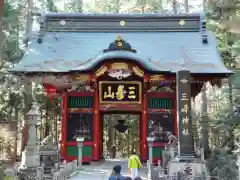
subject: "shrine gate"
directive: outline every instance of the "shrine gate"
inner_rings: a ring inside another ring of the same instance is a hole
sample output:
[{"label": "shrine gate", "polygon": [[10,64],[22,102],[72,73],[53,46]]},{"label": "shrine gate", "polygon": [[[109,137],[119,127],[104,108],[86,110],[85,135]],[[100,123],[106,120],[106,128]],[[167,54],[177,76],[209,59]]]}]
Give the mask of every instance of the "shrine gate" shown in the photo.
[{"label": "shrine gate", "polygon": [[103,153],[103,122],[100,116],[105,113],[135,113],[139,115],[139,142],[140,156],[142,160],[148,160],[148,146],[146,140],[148,136],[156,136],[153,149],[154,162],[161,158],[161,152],[168,141],[166,131],[178,136],[176,93],[176,72],[182,69],[191,70],[191,85],[192,97],[199,93],[204,82],[209,81],[213,84],[219,84],[220,80],[233,73],[223,65],[217,48],[214,33],[206,31],[206,20],[200,14],[176,15],[140,14],[128,15],[121,14],[115,15],[63,14],[46,14],[42,19],[37,39],[33,37],[29,39],[28,49],[20,63],[9,71],[30,81],[34,80],[44,85],[47,92],[52,98],[61,97],[62,111],[60,148],[62,157],[68,161],[78,158],[76,136],[81,136],[85,138],[83,152],[83,162],[99,161]]}]

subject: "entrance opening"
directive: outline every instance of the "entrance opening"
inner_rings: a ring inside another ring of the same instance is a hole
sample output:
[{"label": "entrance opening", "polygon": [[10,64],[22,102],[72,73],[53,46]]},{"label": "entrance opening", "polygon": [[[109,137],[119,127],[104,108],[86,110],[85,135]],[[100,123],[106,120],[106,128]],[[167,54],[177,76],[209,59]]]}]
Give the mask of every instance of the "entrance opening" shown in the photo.
[{"label": "entrance opening", "polygon": [[113,158],[127,158],[131,153],[133,151],[137,152],[139,155],[140,149],[139,144],[140,138],[139,140],[140,135],[139,126],[140,118],[140,114],[128,113],[129,114],[123,113],[125,114],[110,113],[112,114],[103,114],[102,116],[103,130],[103,145],[102,149],[103,153],[103,157],[104,159]]}]

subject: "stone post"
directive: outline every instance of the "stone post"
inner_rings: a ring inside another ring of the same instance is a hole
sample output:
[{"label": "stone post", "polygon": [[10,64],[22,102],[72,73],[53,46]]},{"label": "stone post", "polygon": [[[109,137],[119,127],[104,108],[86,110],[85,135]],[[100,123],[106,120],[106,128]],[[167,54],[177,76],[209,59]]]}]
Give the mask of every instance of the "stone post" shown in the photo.
[{"label": "stone post", "polygon": [[28,119],[26,122],[29,126],[28,135],[29,133],[27,145],[24,151],[22,154],[22,158],[21,165],[19,169],[18,175],[20,179],[29,180],[41,180],[41,178],[36,176],[39,174],[42,174],[38,172],[40,165],[40,161],[39,148],[37,144],[36,124],[40,119],[41,115],[37,107],[33,106],[32,108],[27,115],[28,115]]},{"label": "stone post", "polygon": [[78,143],[78,165],[81,169],[82,167],[82,152],[83,144],[82,143]]},{"label": "stone post", "polygon": [[147,137],[148,146],[149,150],[149,163],[152,164],[153,162],[153,153],[152,155],[153,149],[153,143],[155,139],[154,137]]},{"label": "stone post", "polygon": [[81,168],[82,168],[82,151],[83,147],[84,137],[77,137],[76,140],[78,143],[78,167]]},{"label": "stone post", "polygon": [[148,174],[149,178],[152,178],[153,174],[153,152],[152,154],[153,150],[153,143],[155,139],[154,137],[147,137],[148,146],[149,150],[149,159],[147,164],[148,168]]},{"label": "stone post", "polygon": [[179,131],[178,134],[179,140],[178,147],[179,145],[178,151],[179,151],[178,155],[178,159],[181,160],[189,160],[194,158],[194,145],[192,127],[191,105],[191,82],[190,71],[183,70],[177,72],[177,102],[178,122],[178,127]]}]

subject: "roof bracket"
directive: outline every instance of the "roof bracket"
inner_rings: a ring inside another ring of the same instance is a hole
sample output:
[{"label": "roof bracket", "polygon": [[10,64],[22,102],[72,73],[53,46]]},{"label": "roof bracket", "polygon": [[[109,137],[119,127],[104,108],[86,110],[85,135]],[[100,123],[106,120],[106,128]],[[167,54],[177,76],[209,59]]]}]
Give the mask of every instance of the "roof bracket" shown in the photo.
[{"label": "roof bracket", "polygon": [[131,45],[124,40],[119,36],[118,36],[114,42],[110,43],[109,47],[107,48],[109,49],[104,49],[103,51],[104,53],[112,51],[127,51],[135,53],[138,52],[134,49],[132,49]]},{"label": "roof bracket", "polygon": [[201,27],[202,39],[202,43],[207,44],[208,42],[208,37],[206,25],[206,20],[202,20],[201,23]]}]

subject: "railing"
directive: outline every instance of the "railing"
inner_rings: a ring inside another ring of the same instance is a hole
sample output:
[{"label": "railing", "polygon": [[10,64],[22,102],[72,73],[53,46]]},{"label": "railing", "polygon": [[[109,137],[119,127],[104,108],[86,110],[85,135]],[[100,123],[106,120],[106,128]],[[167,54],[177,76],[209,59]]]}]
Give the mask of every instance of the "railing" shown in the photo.
[{"label": "railing", "polygon": [[219,180],[219,178],[215,176],[208,176],[204,175],[200,176],[196,175],[194,176],[180,173],[174,176],[172,176],[168,175],[167,169],[163,169],[161,166],[155,167],[152,166],[151,169],[152,167],[152,173],[151,180]]},{"label": "railing", "polygon": [[[54,172],[49,176],[51,176],[53,180],[64,180],[68,179],[71,175],[73,173],[77,170],[77,160],[75,160],[71,162],[66,164],[62,164],[59,171]],[[2,172],[2,176],[0,173],[0,179],[2,180],[1,176],[2,177],[9,177],[7,178],[10,180],[22,180],[20,176],[19,178],[17,175],[17,171],[12,169],[5,169],[3,173],[3,169],[0,168],[0,172]]]},{"label": "railing", "polygon": [[165,175],[163,176],[152,179],[155,180],[218,180],[220,179],[216,177],[204,176],[185,176],[187,177],[172,176]]},{"label": "railing", "polygon": [[1,170],[0,169],[1,173],[3,172],[3,174],[0,175],[0,179],[1,179],[3,175],[4,178],[3,179],[5,178],[11,180],[19,180],[18,176],[17,178],[16,170],[12,169],[8,169],[8,168],[4,170],[4,169],[5,168],[1,167],[0,166]]},{"label": "railing", "polygon": [[56,172],[54,172],[53,176],[53,180],[65,180],[69,178],[72,173],[76,171],[77,167],[77,160],[75,160],[71,162],[66,164],[61,165],[60,171]]}]

